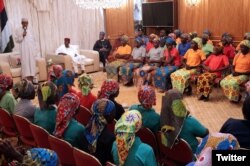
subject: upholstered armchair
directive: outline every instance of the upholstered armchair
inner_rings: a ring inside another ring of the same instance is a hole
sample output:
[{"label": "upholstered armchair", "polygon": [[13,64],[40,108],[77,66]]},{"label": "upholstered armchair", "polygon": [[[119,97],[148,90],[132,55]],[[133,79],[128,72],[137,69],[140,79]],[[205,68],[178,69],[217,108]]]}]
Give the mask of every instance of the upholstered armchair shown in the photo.
[{"label": "upholstered armchair", "polygon": [[[21,76],[22,75],[21,71],[21,67],[20,54],[17,52],[12,52],[10,53],[4,53],[0,54],[0,71],[5,74],[11,75],[13,79],[14,83],[15,83],[21,80],[22,79]],[[47,67],[46,60],[43,58],[36,58],[36,74],[38,81],[46,81],[47,79]]]}]

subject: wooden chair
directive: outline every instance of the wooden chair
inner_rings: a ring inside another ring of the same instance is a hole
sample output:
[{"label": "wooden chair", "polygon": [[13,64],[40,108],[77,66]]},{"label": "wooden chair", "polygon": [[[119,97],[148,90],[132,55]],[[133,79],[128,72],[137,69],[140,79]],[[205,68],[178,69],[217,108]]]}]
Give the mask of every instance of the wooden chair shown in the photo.
[{"label": "wooden chair", "polygon": [[36,146],[36,142],[35,142],[34,138],[30,129],[30,124],[31,124],[29,120],[21,116],[17,115],[13,115],[13,118],[17,127],[17,129],[20,135],[19,137],[23,143],[29,146],[34,147]]},{"label": "wooden chair", "polygon": [[4,134],[8,137],[13,137],[17,136],[17,131],[15,123],[12,116],[5,110],[1,108],[0,109],[0,121],[2,126],[2,130]]},{"label": "wooden chair", "polygon": [[76,148],[74,148],[73,151],[74,156],[75,160],[76,166],[82,166],[86,164],[86,165],[95,166],[101,166],[101,164],[97,158],[87,153]]},{"label": "wooden chair", "polygon": [[92,115],[91,111],[87,108],[83,106],[80,106],[79,112],[77,113],[75,117],[77,121],[85,126],[87,125],[89,121],[92,116]]},{"label": "wooden chair", "polygon": [[32,124],[30,124],[30,128],[36,143],[38,146],[38,147],[50,149],[50,145],[48,139],[49,135],[50,135],[46,130],[39,126]]},{"label": "wooden chair", "polygon": [[150,129],[144,127],[140,129],[136,134],[139,138],[140,136],[140,138],[142,142],[147,144],[151,146],[153,148],[157,161],[159,158],[159,150],[158,146],[157,141],[154,134]]},{"label": "wooden chair", "polygon": [[184,140],[183,139],[179,139],[172,148],[169,148],[162,144],[161,136],[161,132],[157,132],[157,140],[158,142],[161,159],[160,160],[161,165],[173,165],[184,166],[190,162],[194,161],[193,160],[193,155],[192,150],[188,143]]},{"label": "wooden chair", "polygon": [[61,139],[55,137],[51,135],[50,134],[48,138],[50,145],[51,149],[55,151],[57,154],[59,158],[61,166],[75,166],[75,160],[73,154],[73,147],[67,142]]}]

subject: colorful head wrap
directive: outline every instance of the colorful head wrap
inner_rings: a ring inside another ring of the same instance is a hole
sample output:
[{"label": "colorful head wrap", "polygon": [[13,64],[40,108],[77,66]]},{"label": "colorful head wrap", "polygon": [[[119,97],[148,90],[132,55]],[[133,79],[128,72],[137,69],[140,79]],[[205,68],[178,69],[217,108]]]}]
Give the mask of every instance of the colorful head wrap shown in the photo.
[{"label": "colorful head wrap", "polygon": [[209,39],[209,35],[207,34],[202,34],[202,38],[205,39],[209,40],[207,39]]},{"label": "colorful head wrap", "polygon": [[152,108],[152,106],[156,104],[156,96],[154,88],[150,86],[146,85],[142,86],[141,86],[138,93],[138,97],[139,101],[142,105],[144,108],[148,109]]},{"label": "colorful head wrap", "polygon": [[123,35],[121,38],[121,42],[122,41],[126,43],[128,42],[129,38],[127,35]]},{"label": "colorful head wrap", "polygon": [[187,113],[186,107],[182,101],[182,95],[178,90],[172,89],[167,92],[165,96],[163,96],[162,101],[162,107],[160,117],[161,126],[162,138],[162,143],[166,146],[171,148],[174,144],[182,128],[184,120],[185,120]]},{"label": "colorful head wrap", "polygon": [[62,76],[62,73],[63,69],[61,65],[53,65],[53,72],[56,78],[58,78]]},{"label": "colorful head wrap", "polygon": [[250,32],[246,32],[244,35],[244,39],[249,40],[250,40]]},{"label": "colorful head wrap", "polygon": [[206,35],[211,36],[211,32],[207,29],[206,28],[203,32],[203,34],[208,34]]},{"label": "colorful head wrap", "polygon": [[56,124],[54,134],[57,137],[61,138],[65,130],[68,126],[69,123],[74,115],[80,104],[80,100],[79,99],[75,94],[71,93],[68,93],[64,95],[60,100],[57,111]]},{"label": "colorful head wrap", "polygon": [[175,29],[177,30],[174,30],[174,34],[178,37],[181,35],[181,31],[179,29]]},{"label": "colorful head wrap", "polygon": [[229,34],[225,36],[221,39],[223,40],[228,44],[232,43],[233,39],[231,35],[229,35]]},{"label": "colorful head wrap", "polygon": [[115,106],[113,102],[107,99],[97,99],[99,100],[95,101],[92,107],[92,110],[93,114],[86,128],[85,136],[87,140],[90,145],[88,147],[91,153],[95,153],[96,149],[97,142],[98,138],[101,134],[103,130],[107,124],[108,123],[104,116],[108,116],[114,114],[115,110]]},{"label": "colorful head wrap", "polygon": [[18,96],[19,97],[23,99],[33,99],[35,96],[35,89],[33,83],[26,79],[23,79],[23,80],[19,82],[14,85],[14,89],[16,92]]},{"label": "colorful head wrap", "polygon": [[175,40],[176,38],[176,37],[175,33],[171,33],[167,35],[169,36],[169,37]]},{"label": "colorful head wrap", "polygon": [[197,42],[198,48],[200,48],[202,47],[202,42],[201,38],[197,37],[196,37],[193,39],[191,40],[194,41],[196,44]]},{"label": "colorful head wrap", "polygon": [[175,40],[170,37],[169,36],[166,40],[166,44],[173,45],[175,44]]},{"label": "colorful head wrap", "polygon": [[91,89],[91,87],[93,84],[92,80],[90,76],[84,73],[85,74],[83,74],[78,78],[79,88],[80,88],[83,95],[86,96],[90,93]]},{"label": "colorful head wrap", "polygon": [[136,110],[132,110],[124,113],[122,116],[117,122],[115,126],[116,142],[118,150],[119,161],[119,165],[123,165],[128,155],[129,151],[133,144],[135,140],[135,133],[141,128],[142,122],[141,113]]},{"label": "colorful head wrap", "polygon": [[239,144],[237,140],[234,136],[230,134],[218,133],[213,133],[208,135],[204,138],[203,138],[199,146],[198,147],[196,152],[198,159],[196,162],[191,162],[193,163],[188,164],[188,166],[202,166],[206,165],[207,166],[211,166],[212,164],[211,155],[212,157],[212,150],[235,150],[239,149]]},{"label": "colorful head wrap", "polygon": [[[58,166],[59,164],[59,159],[57,155],[54,151],[48,149],[40,148],[33,148],[27,151],[27,153],[28,157],[32,159],[34,161],[31,163],[35,162],[38,164],[36,165],[49,166]],[[33,165],[27,160],[23,160],[25,161],[25,165]]]},{"label": "colorful head wrap", "polygon": [[240,42],[240,45],[243,45],[249,48],[250,50],[250,41],[248,40],[244,40]]},{"label": "colorful head wrap", "polygon": [[184,32],[181,36],[181,38],[188,39],[189,38],[189,34],[185,33]]},{"label": "colorful head wrap", "polygon": [[110,79],[108,79],[104,81],[101,87],[101,89],[98,93],[98,98],[104,98],[109,99],[110,97],[111,96],[115,94],[119,91],[119,84],[116,80]]},{"label": "colorful head wrap", "polygon": [[1,88],[5,90],[11,88],[13,84],[13,80],[11,76],[4,74],[0,74],[0,88]]}]

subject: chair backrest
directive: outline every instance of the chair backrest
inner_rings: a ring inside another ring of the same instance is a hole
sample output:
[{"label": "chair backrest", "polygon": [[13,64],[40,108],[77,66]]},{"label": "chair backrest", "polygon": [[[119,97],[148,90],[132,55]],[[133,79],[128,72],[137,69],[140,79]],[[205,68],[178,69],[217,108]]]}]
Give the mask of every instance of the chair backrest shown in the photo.
[{"label": "chair backrest", "polygon": [[17,115],[13,115],[13,118],[16,124],[18,132],[19,132],[21,141],[25,144],[29,145],[30,146],[36,146],[36,144],[34,138],[30,129],[30,124],[31,124],[29,120],[21,116]]},{"label": "chair backrest", "polygon": [[0,121],[3,128],[3,132],[8,136],[12,137],[17,136],[17,131],[15,123],[12,116],[5,110],[1,108],[0,109]]},{"label": "chair backrest", "polygon": [[161,132],[157,132],[157,139],[159,146],[159,148],[162,159],[166,160],[170,160],[174,161],[179,164],[183,164],[184,165],[192,161],[193,159],[193,155],[192,150],[188,143],[185,140],[181,139],[180,139],[177,141],[176,142],[172,148],[169,148],[162,144],[161,136]]},{"label": "chair backrest", "polygon": [[78,149],[74,148],[73,151],[74,156],[75,160],[76,166],[82,166],[86,164],[86,165],[95,166],[101,166],[101,164],[98,159],[90,154],[87,153]]},{"label": "chair backrest", "polygon": [[157,141],[154,134],[153,133],[150,129],[144,127],[140,129],[136,134],[139,138],[140,136],[140,138],[142,142],[147,144],[151,146],[153,149],[156,157],[158,160],[159,155],[159,151]]},{"label": "chair backrest", "polygon": [[33,135],[35,141],[38,146],[42,148],[50,149],[50,145],[48,139],[49,134],[46,130],[41,127],[34,124],[30,124],[30,128]]},{"label": "chair backrest", "polygon": [[109,124],[107,124],[107,127],[110,132],[114,133],[115,129],[116,120],[115,119]]},{"label": "chair backrest", "polygon": [[80,106],[80,108],[78,112],[75,117],[77,121],[85,126],[87,125],[92,116],[92,115],[91,111],[87,108],[83,106]]},{"label": "chair backrest", "polygon": [[60,160],[60,164],[63,166],[75,166],[75,160],[73,154],[73,147],[67,142],[61,139],[55,137],[51,135],[50,134],[48,138],[50,145],[51,149],[55,151],[57,154]]}]

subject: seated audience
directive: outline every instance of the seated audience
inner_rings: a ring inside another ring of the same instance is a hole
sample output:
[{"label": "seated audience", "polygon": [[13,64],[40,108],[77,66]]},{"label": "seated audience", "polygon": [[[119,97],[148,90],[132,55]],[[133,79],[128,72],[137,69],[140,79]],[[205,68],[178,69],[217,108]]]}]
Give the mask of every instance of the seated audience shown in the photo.
[{"label": "seated audience", "polygon": [[93,50],[98,51],[99,53],[99,58],[100,60],[103,64],[103,69],[104,73],[105,71],[106,62],[112,48],[112,47],[108,39],[105,39],[105,32],[100,32],[99,35],[99,41],[98,39],[94,45]]},{"label": "seated audience", "polygon": [[85,127],[74,119],[74,116],[79,108],[80,104],[80,100],[79,99],[75,94],[71,93],[67,93],[61,98],[57,109],[56,122],[55,131],[52,133],[57,137],[63,139],[71,144],[72,146],[82,150],[83,148],[84,150],[85,145],[83,141],[85,131]]},{"label": "seated audience", "polygon": [[20,100],[17,104],[15,108],[15,110],[14,114],[22,116],[26,118],[31,122],[33,123],[34,119],[34,114],[37,106],[33,105],[32,101],[35,97],[35,90],[34,86],[31,82],[26,79],[23,79],[23,80],[16,84],[14,85],[15,89],[14,90],[16,94],[17,94],[20,99]]},{"label": "seated audience", "polygon": [[[243,40],[249,40],[250,42],[250,32],[246,32],[244,35]],[[239,43],[236,48],[235,50],[238,52],[240,51],[240,43]]]},{"label": "seated audience", "polygon": [[162,60],[166,63],[161,67],[157,67],[155,71],[152,72],[154,82],[154,86],[158,89],[159,92],[164,92],[164,91],[172,88],[170,76],[170,74],[174,72],[181,64],[181,58],[179,55],[178,50],[174,47],[174,43],[175,41],[171,38],[167,38],[166,41],[166,47],[167,47],[164,52],[165,60]]},{"label": "seated audience", "polygon": [[153,41],[156,36],[155,34],[150,34],[149,36],[149,40],[146,45],[146,52],[147,54],[150,50],[150,49],[154,47]]},{"label": "seated audience", "polygon": [[109,131],[108,127],[107,129],[107,124],[112,123],[114,119],[115,115],[115,106],[113,102],[107,99],[98,99],[93,105],[92,110],[93,114],[89,122],[86,127],[85,132],[85,136],[82,141],[84,142],[85,146],[83,150],[86,152],[91,154],[95,156],[104,166],[107,161],[113,161],[112,155],[111,154],[112,144],[115,140],[115,136],[113,132]]},{"label": "seated audience", "polygon": [[54,83],[53,83],[49,81],[44,83],[38,88],[38,90],[37,95],[40,108],[39,108],[35,110],[34,119],[34,124],[35,124],[43,128],[51,134],[52,134],[55,128],[56,119],[56,115],[57,109],[55,103],[57,102],[58,98],[57,92],[57,88]]},{"label": "seated audience", "polygon": [[21,150],[19,151],[14,147],[11,144],[8,140],[4,140],[0,139],[0,154],[1,158],[0,163],[1,166],[8,166],[6,165],[13,166],[20,166],[18,165],[27,166],[59,166],[59,159],[57,155],[54,151],[48,149],[42,148],[34,148],[26,150],[25,151],[23,155],[23,152]]},{"label": "seated audience", "polygon": [[152,147],[142,142],[139,137],[137,137],[135,133],[141,128],[142,121],[141,119],[141,115],[138,111],[134,110],[132,110],[124,113],[120,119],[117,122],[115,126],[116,141],[113,143],[112,152],[113,157],[115,165],[119,165],[130,166],[134,165],[149,166],[156,166],[158,165]]},{"label": "seated audience", "polygon": [[189,83],[189,79],[190,79],[192,75],[198,74],[200,67],[202,63],[206,58],[205,54],[204,53],[201,49],[201,39],[199,38],[194,38],[191,43],[191,49],[188,50],[184,56],[182,61],[185,68],[181,69],[178,70],[171,74],[171,80],[173,87],[174,88],[178,90],[182,93],[186,92],[188,96],[192,94],[192,88],[190,84]]},{"label": "seated audience", "polygon": [[227,56],[229,59],[231,65],[235,56],[235,49],[232,45],[233,38],[232,37],[230,34],[226,34],[222,37],[221,41],[224,48],[223,49],[223,54]]},{"label": "seated audience", "polygon": [[11,76],[4,74],[0,74],[0,108],[2,108],[9,112],[11,114],[13,114],[15,109],[16,103],[17,103],[15,98],[10,91],[10,90],[13,86],[13,80]]},{"label": "seated audience", "polygon": [[70,88],[69,91],[76,94],[79,97],[80,101],[80,105],[81,105],[89,109],[90,110],[92,106],[92,105],[96,100],[97,98],[91,91],[93,87],[93,83],[91,78],[90,76],[86,74],[82,74],[78,79],[78,86],[80,90],[81,91],[74,89],[76,88]]},{"label": "seated audience", "polygon": [[210,57],[209,56],[213,51],[213,45],[209,43],[208,44],[209,38],[210,37],[206,34],[203,34],[202,37],[202,49],[206,56],[206,57]]},{"label": "seated audience", "polygon": [[149,40],[149,39],[145,34],[144,36],[143,28],[138,28],[137,33],[136,39],[138,39],[142,41],[141,45],[145,48]]},{"label": "seated audience", "polygon": [[56,84],[58,79],[62,76],[62,73],[63,69],[61,65],[52,65],[52,70],[49,71],[48,76],[48,81],[50,81]]},{"label": "seated audience", "polygon": [[166,31],[165,29],[161,29],[159,35],[160,40],[164,39],[163,40],[164,42],[167,38]]},{"label": "seated audience", "polygon": [[166,141],[162,143],[168,147],[172,147],[174,143],[176,138],[179,137],[183,139],[188,142],[194,154],[198,145],[198,141],[196,137],[201,137],[201,138],[205,137],[208,133],[208,129],[203,126],[200,122],[190,115],[182,101],[182,95],[178,90],[172,89],[174,90],[169,90],[163,98],[162,103],[164,103],[162,108],[161,115],[161,130],[165,136],[166,139],[162,139]]},{"label": "seated audience", "polygon": [[121,38],[121,40],[122,46],[119,46],[117,50],[113,53],[113,56],[115,59],[116,60],[110,63],[106,66],[107,76],[108,79],[114,79],[118,81],[118,75],[119,71],[118,71],[120,66],[121,66],[129,60],[131,56],[131,50],[132,52],[131,46],[128,45],[128,40],[129,40],[128,36],[124,35]]},{"label": "seated audience", "polygon": [[65,70],[62,72],[62,76],[58,78],[56,82],[56,86],[58,87],[59,98],[61,98],[64,94],[68,93],[69,89],[71,89],[72,86],[74,86],[74,81],[75,73],[74,73],[70,70]]},{"label": "seated audience", "polygon": [[143,46],[142,44],[142,40],[138,38],[136,38],[135,41],[135,47],[134,47],[131,55],[132,55],[130,59],[129,59],[127,63],[126,63],[120,67],[119,75],[121,76],[121,80],[124,85],[126,85],[132,82],[133,76],[133,72],[134,70],[142,65],[145,57],[146,55],[146,50]]},{"label": "seated audience", "polygon": [[190,42],[188,42],[189,35],[187,33],[183,33],[181,36],[181,42],[178,47],[178,51],[181,57],[183,57],[188,50],[188,48],[189,50],[191,46]]},{"label": "seated audience", "polygon": [[78,65],[82,66],[81,67],[81,71],[82,70],[80,73],[85,71],[85,65],[83,65],[87,62],[92,61],[91,59],[87,58],[83,55],[80,55],[76,47],[75,47],[71,45],[70,44],[70,40],[69,38],[65,38],[64,40],[64,44],[62,44],[58,49],[57,47],[56,54],[59,55],[68,55],[72,58],[72,62],[74,70],[74,71],[77,75],[79,72],[78,69]]},{"label": "seated audience", "polygon": [[203,31],[203,35],[204,34],[208,35],[208,39],[207,43],[213,45],[213,43],[210,39],[211,35],[211,32],[207,29]]},{"label": "seated audience", "polygon": [[214,51],[213,54],[208,57],[202,65],[206,72],[202,74],[198,77],[197,84],[197,91],[198,99],[201,100],[207,100],[209,99],[209,95],[212,91],[212,89],[214,82],[216,78],[222,78],[222,72],[223,70],[228,68],[229,66],[229,61],[227,56],[223,54],[223,47],[219,45],[218,45],[214,47]]},{"label": "seated audience", "polygon": [[233,70],[232,74],[229,75],[223,79],[220,83],[221,86],[223,90],[225,96],[231,101],[237,103],[239,103],[241,99],[240,89],[240,85],[248,81],[250,73],[250,52],[249,54],[250,46],[250,41],[248,40],[243,40],[240,45],[241,52],[240,52],[234,57],[233,64]]},{"label": "seated audience", "polygon": [[225,133],[229,133],[235,136],[239,142],[240,146],[240,147],[250,149],[250,111],[250,98],[248,95],[245,100],[242,107],[242,111],[243,117],[245,119],[239,119],[229,118],[223,125],[220,130],[220,132]]},{"label": "seated audience", "polygon": [[178,47],[178,46],[181,42],[181,38],[180,38],[182,33],[179,29],[175,29],[173,33],[175,34],[175,40],[177,49]]},{"label": "seated audience", "polygon": [[138,99],[140,103],[141,104],[136,104],[131,106],[129,109],[130,110],[136,110],[140,112],[142,116],[142,126],[148,128],[153,132],[157,132],[159,130],[160,126],[160,116],[155,110],[152,105],[156,105],[156,96],[155,91],[153,88],[153,87],[145,85],[146,86],[141,86],[139,91],[138,94]]},{"label": "seated audience", "polygon": [[117,81],[110,79],[106,79],[108,80],[105,80],[102,84],[100,91],[98,93],[98,99],[105,98],[110,100],[114,103],[116,108],[115,119],[118,120],[120,119],[121,115],[125,112],[124,109],[121,104],[117,103],[115,99],[119,94],[119,83]]},{"label": "seated audience", "polygon": [[239,148],[239,144],[237,140],[234,136],[230,134],[216,133],[212,133],[203,138],[199,146],[198,147],[196,152],[197,160],[194,162],[189,163],[187,166],[212,166],[212,150],[238,150]]}]

